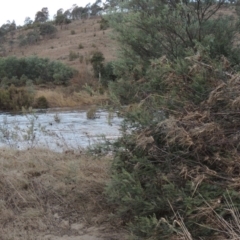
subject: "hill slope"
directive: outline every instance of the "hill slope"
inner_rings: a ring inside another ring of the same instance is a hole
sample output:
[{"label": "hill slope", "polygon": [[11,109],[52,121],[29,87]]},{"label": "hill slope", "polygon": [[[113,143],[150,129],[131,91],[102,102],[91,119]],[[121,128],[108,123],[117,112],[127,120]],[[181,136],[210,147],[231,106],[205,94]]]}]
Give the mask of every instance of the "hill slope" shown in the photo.
[{"label": "hill slope", "polygon": [[[93,51],[98,50],[102,52],[107,62],[114,59],[116,50],[116,45],[111,39],[109,35],[112,29],[108,29],[104,31],[100,29],[100,23],[101,17],[96,17],[85,20],[76,20],[61,29],[61,27],[57,26],[58,31],[56,35],[53,39],[43,39],[35,45],[29,45],[25,47],[19,47],[18,37],[21,35],[26,35],[29,30],[21,29],[17,30],[13,38],[13,42],[12,50],[9,44],[11,38],[9,33],[9,35],[5,44],[3,45],[6,50],[6,56],[13,56],[22,57],[36,55],[40,57],[46,57],[52,60],[58,60],[78,70],[79,70],[88,63],[89,56]],[[69,61],[69,54],[71,51],[79,55],[83,59],[81,64],[78,57],[74,61]],[[82,49],[78,48],[81,43]],[[73,30],[76,34],[72,34]]]}]

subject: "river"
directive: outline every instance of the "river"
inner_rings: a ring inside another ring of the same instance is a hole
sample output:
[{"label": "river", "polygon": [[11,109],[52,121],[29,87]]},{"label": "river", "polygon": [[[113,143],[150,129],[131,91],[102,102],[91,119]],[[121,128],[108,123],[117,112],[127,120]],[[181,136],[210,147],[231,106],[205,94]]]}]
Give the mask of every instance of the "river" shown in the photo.
[{"label": "river", "polygon": [[50,109],[46,111],[40,111],[28,114],[20,114],[4,113],[0,114],[0,146],[4,146],[19,149],[34,148],[32,147],[48,148],[54,151],[64,151],[72,149],[77,149],[79,150],[85,148],[102,141],[105,138],[109,140],[115,140],[120,134],[120,125],[122,121],[122,118],[117,117],[116,113],[110,115],[106,110],[98,110],[95,119],[87,119],[86,112],[87,111],[79,110]]}]

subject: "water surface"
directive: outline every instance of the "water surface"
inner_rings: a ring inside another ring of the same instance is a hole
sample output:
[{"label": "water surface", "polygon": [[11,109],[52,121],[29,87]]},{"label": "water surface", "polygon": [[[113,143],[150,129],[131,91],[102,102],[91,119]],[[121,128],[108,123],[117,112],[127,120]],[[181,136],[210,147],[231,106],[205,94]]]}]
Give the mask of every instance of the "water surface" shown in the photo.
[{"label": "water surface", "polygon": [[18,114],[4,113],[0,114],[0,146],[9,146],[15,148],[22,149],[34,147],[38,147],[49,148],[56,151],[64,151],[70,149],[78,149],[85,148],[101,140],[103,135],[108,139],[115,139],[119,136],[119,132],[121,121],[123,120],[113,113],[110,119],[108,111],[101,110],[97,111],[97,118],[91,120],[86,118],[86,111],[78,110],[68,110],[50,109],[50,110],[28,114]]}]

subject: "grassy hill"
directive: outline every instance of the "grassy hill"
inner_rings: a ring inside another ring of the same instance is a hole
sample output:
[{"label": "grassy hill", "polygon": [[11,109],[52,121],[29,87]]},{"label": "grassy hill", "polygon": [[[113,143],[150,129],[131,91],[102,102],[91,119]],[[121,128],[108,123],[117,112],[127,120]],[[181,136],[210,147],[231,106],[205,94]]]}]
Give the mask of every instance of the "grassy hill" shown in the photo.
[{"label": "grassy hill", "polygon": [[[8,34],[6,42],[3,46],[6,50],[5,56],[10,56],[25,57],[29,56],[36,55],[40,57],[46,57],[52,60],[57,60],[62,62],[80,71],[84,67],[86,67],[86,60],[88,60],[91,52],[98,50],[104,54],[106,61],[109,61],[115,58],[116,48],[116,44],[112,41],[110,37],[111,29],[103,30],[100,29],[100,25],[101,17],[96,17],[88,19],[80,20],[76,20],[66,26],[60,27],[61,26],[56,26],[58,30],[56,36],[51,39],[41,39],[37,44],[19,47],[19,43],[18,38],[21,35],[25,35],[31,30],[25,29],[20,29],[16,30],[16,33],[13,38],[14,43],[12,47],[8,44],[11,38],[10,34]],[[69,62],[69,54],[71,51],[84,57],[83,62],[84,63],[80,63],[79,58]],[[81,44],[82,48],[79,48],[79,44]]]}]

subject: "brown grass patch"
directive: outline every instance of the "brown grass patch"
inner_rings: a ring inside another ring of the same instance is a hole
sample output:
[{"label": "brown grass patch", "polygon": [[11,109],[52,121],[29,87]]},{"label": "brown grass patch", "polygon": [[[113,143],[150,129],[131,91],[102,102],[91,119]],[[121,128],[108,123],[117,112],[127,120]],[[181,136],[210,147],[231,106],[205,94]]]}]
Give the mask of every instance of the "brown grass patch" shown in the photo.
[{"label": "brown grass patch", "polygon": [[100,94],[96,91],[93,92],[95,93],[91,95],[85,91],[75,92],[75,91],[67,93],[67,89],[61,88],[60,87],[55,89],[50,89],[38,90],[36,91],[35,98],[37,98],[43,96],[46,98],[49,104],[49,107],[81,107],[87,105],[96,104],[98,105],[103,104],[108,101],[108,97],[107,94]]},{"label": "brown grass patch", "polygon": [[[96,159],[83,155],[78,155],[71,152],[59,153],[55,153],[48,150],[38,150],[34,149],[23,151],[14,151],[6,149],[0,149],[0,233],[1,239],[46,239],[42,237],[48,234],[52,234],[60,236],[65,235],[76,235],[80,234],[72,226],[77,223],[83,224],[82,229],[86,230],[89,226],[98,225],[104,226],[105,232],[114,233],[113,226],[109,221],[108,215],[111,211],[111,207],[107,203],[103,193],[105,185],[109,178],[109,172],[110,160],[106,158]],[[124,239],[120,233],[118,237],[110,239]],[[101,233],[103,237],[105,233]]]}]

